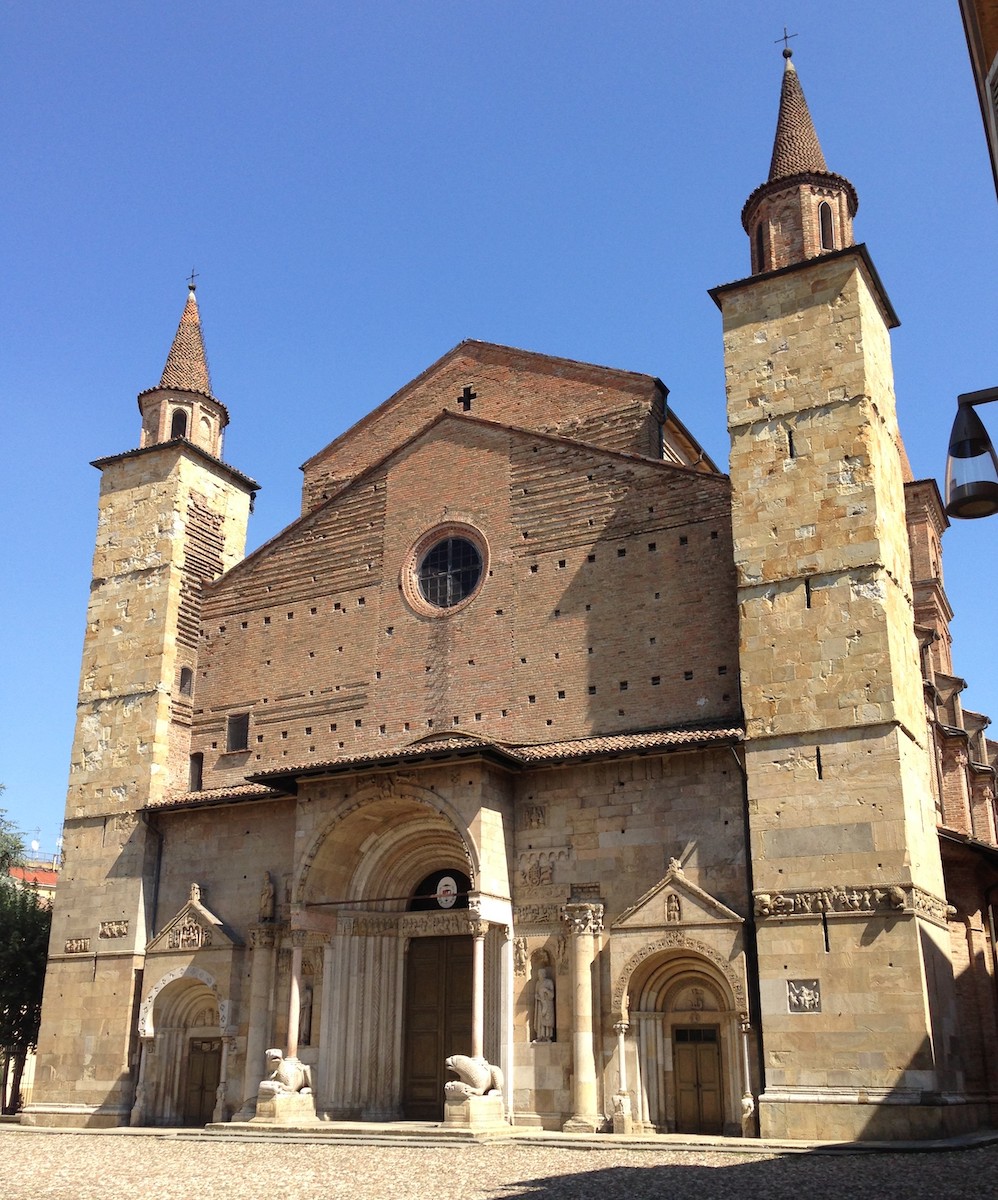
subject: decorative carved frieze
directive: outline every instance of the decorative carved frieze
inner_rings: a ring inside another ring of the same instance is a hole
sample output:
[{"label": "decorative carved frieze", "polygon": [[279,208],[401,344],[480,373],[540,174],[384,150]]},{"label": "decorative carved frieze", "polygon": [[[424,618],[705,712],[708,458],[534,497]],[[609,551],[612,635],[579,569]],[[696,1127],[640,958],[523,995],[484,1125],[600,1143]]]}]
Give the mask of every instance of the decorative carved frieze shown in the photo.
[{"label": "decorative carved frieze", "polygon": [[399,933],[406,937],[457,934],[464,935],[469,933],[469,923],[473,918],[466,912],[421,912],[401,914],[398,919]]},{"label": "decorative carved frieze", "polygon": [[399,918],[396,914],[386,916],[363,916],[354,918],[352,922],[352,933],[357,936],[393,936],[398,932]]},{"label": "decorative carved frieze", "polygon": [[67,939],[64,946],[64,952],[68,954],[87,953],[90,949],[90,938]]},{"label": "decorative carved frieze", "polygon": [[100,922],[99,929],[99,939],[115,939],[127,937],[128,931],[128,919],[122,920],[109,920]]},{"label": "decorative carved frieze", "polygon": [[556,903],[549,904],[538,904],[518,905],[513,908],[514,927],[526,925],[558,926],[560,920],[560,905]]},{"label": "decorative carved frieze", "polygon": [[753,898],[756,917],[791,917],[812,916],[825,913],[893,915],[902,912],[915,912],[943,922],[947,919],[948,907],[944,901],[910,884],[897,885],[862,885],[843,887],[838,885],[802,890],[797,889],[775,893],[757,892]]}]

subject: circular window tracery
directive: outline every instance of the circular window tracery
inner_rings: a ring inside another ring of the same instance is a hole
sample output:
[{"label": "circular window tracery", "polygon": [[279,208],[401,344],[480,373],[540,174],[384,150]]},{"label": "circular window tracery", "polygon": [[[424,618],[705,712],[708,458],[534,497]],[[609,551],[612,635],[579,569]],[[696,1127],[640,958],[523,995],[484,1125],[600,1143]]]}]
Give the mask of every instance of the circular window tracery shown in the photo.
[{"label": "circular window tracery", "polygon": [[419,539],[409,552],[402,572],[401,587],[410,605],[424,615],[440,617],[449,614],[469,603],[479,590],[487,573],[488,549],[484,539],[477,531],[466,525],[449,524],[432,530]]},{"label": "circular window tracery", "polygon": [[439,608],[451,608],[460,603],[474,592],[481,578],[482,570],[482,557],[477,547],[465,537],[447,537],[430,547],[423,556],[417,571],[417,582],[422,597],[430,604]]}]

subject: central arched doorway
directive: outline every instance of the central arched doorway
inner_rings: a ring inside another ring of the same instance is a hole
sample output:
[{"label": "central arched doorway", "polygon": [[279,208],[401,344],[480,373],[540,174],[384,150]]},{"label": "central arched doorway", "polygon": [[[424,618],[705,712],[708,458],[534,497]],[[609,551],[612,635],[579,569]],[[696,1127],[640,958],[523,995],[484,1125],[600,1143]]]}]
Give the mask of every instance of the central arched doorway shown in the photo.
[{"label": "central arched doorway", "polygon": [[[404,990],[402,1104],[403,1117],[413,1120],[440,1120],[443,1115],[443,1090],[447,1074],[444,1061],[449,1054],[471,1054],[472,977],[472,936],[456,934],[449,936],[432,936],[410,938],[406,956]],[[432,873],[419,884],[408,906],[409,911],[435,912],[467,910],[470,879],[458,869],[443,869]]]},{"label": "central arched doorway", "polygon": [[[497,1062],[501,1047],[503,922],[481,919],[481,911],[469,912],[469,895],[477,905],[477,861],[468,832],[444,799],[407,784],[398,790],[384,783],[358,796],[325,826],[299,872],[297,887],[305,922],[324,932],[319,1049],[316,1054],[317,1110],[331,1119],[394,1120],[441,1120],[447,1055],[472,1052],[475,964],[480,961],[484,985],[484,1048]],[[483,943],[479,951],[471,930],[473,922]]]}]

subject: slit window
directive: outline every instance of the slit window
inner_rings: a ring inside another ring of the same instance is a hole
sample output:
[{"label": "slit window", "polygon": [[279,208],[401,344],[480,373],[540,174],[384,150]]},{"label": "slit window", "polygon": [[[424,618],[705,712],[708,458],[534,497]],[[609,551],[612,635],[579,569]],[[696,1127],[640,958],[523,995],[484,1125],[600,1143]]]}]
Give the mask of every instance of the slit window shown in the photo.
[{"label": "slit window", "polygon": [[833,226],[833,222],[831,206],[823,200],[819,205],[819,218],[821,249],[830,250],[835,248]]},{"label": "slit window", "polygon": [[203,753],[191,753],[189,760],[189,791],[194,792],[202,790],[203,780]]}]

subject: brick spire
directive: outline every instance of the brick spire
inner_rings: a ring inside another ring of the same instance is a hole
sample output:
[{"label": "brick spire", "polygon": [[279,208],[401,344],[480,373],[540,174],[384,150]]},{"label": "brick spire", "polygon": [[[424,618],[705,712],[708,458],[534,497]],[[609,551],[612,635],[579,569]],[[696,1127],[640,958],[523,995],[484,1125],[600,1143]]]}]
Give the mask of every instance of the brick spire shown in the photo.
[{"label": "brick spire", "polygon": [[785,67],[782,84],[778,120],[768,180],[770,182],[806,173],[827,173],[828,170],[796,70],[792,62],[792,51],[788,48],[784,49]]},{"label": "brick spire", "polygon": [[158,387],[195,392],[208,396],[212,395],[210,378],[203,340],[198,307],[195,294],[195,284],[191,281],[186,303]]},{"label": "brick spire", "polygon": [[757,274],[782,268],[853,244],[852,221],[858,207],[858,196],[850,181],[827,167],[795,67],[791,60],[792,51],[787,46],[783,52],[785,61],[778,118],[768,179],[752,192],[742,210],[742,224],[751,241],[752,273]]}]

